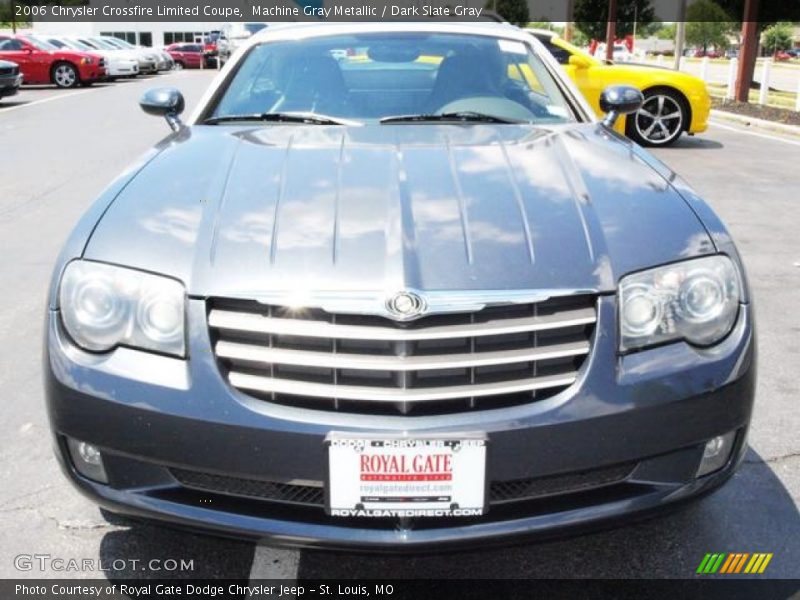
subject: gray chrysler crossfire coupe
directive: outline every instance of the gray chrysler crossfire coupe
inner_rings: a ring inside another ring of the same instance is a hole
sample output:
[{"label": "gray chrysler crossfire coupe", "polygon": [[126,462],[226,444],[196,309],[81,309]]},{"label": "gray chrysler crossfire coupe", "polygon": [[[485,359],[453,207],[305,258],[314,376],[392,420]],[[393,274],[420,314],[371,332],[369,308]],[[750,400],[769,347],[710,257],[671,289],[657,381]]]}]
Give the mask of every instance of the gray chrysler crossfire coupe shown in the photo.
[{"label": "gray chrysler crossfire coupe", "polygon": [[601,123],[539,42],[508,24],[431,23],[421,24],[312,24],[272,27],[250,39],[225,66],[191,117],[182,122],[183,96],[172,88],[151,89],[140,102],[146,112],[165,117],[174,131],[108,188],[76,226],[55,268],[49,301],[45,364],[48,407],[57,454],[70,481],[96,502],[113,512],[280,544],[393,551],[465,546],[517,537],[559,534],[637,517],[713,490],[730,477],[743,457],[754,396],[756,353],[750,294],[738,252],[719,218],[673,171],[611,129],[616,119],[637,109],[642,95],[632,87],[612,86],[601,97],[607,116]]}]

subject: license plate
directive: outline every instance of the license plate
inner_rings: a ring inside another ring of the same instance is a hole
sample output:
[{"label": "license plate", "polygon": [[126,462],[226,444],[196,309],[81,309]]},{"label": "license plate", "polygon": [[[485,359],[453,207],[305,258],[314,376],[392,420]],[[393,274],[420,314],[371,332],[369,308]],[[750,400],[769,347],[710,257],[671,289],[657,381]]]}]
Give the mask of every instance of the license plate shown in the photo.
[{"label": "license plate", "polygon": [[356,437],[351,434],[331,433],[327,437],[329,476],[327,491],[327,510],[330,515],[346,517],[434,517],[479,516],[484,513],[486,494],[486,438],[484,434],[467,434],[415,437],[377,435]]}]

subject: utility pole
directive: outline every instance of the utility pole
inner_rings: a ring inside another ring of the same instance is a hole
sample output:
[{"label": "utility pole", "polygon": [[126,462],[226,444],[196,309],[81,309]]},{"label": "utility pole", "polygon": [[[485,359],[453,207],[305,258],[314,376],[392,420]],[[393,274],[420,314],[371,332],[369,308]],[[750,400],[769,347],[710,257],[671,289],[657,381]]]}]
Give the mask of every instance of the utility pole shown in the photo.
[{"label": "utility pole", "polygon": [[572,42],[573,36],[574,25],[573,21],[574,5],[574,0],[567,0],[567,4],[566,9],[567,13],[566,16],[566,20],[564,32],[564,39],[569,42]]},{"label": "utility pole", "polygon": [[617,0],[609,0],[608,16],[606,38],[606,54],[605,59],[611,61],[613,58],[613,52],[616,35],[617,5]]},{"label": "utility pole", "polygon": [[755,69],[759,39],[759,35],[757,18],[758,12],[758,0],[745,0],[741,37],[742,41],[739,54],[738,70],[735,89],[735,97],[736,101],[745,103],[749,101],[749,92]]},{"label": "utility pole", "polygon": [[675,70],[679,70],[681,65],[681,58],[683,55],[685,43],[686,11],[686,0],[680,0],[678,19],[676,23],[676,32],[674,66]]}]

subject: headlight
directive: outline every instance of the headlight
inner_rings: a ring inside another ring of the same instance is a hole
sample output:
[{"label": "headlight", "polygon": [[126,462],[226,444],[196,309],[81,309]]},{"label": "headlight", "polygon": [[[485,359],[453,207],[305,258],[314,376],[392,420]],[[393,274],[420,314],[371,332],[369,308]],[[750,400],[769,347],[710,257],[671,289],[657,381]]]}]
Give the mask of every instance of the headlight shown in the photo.
[{"label": "headlight", "polygon": [[185,291],[183,285],[171,279],[121,267],[86,261],[74,261],[67,266],[60,284],[59,299],[63,324],[75,343],[87,350],[97,352],[107,351],[119,345],[124,345],[179,356],[185,355]]},{"label": "headlight", "polygon": [[83,57],[81,60],[81,64],[85,65],[89,65],[93,64],[93,59],[90,57]]},{"label": "headlight", "polygon": [[621,347],[623,351],[681,339],[699,346],[706,346],[716,343],[729,333],[737,317],[740,298],[740,283],[737,268],[727,256],[717,255],[677,263],[630,275],[621,280],[619,293],[620,303]]}]

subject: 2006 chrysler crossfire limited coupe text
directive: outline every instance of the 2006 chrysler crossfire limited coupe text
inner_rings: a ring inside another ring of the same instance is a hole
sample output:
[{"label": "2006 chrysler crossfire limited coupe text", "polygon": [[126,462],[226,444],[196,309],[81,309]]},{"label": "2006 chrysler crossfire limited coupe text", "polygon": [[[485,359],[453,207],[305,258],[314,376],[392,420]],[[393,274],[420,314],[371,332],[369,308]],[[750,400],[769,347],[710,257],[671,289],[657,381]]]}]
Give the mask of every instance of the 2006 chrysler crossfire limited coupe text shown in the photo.
[{"label": "2006 chrysler crossfire limited coupe text", "polygon": [[673,171],[611,129],[617,116],[639,109],[641,92],[621,85],[605,90],[601,123],[538,40],[507,24],[364,24],[277,25],[255,36],[232,58],[185,124],[180,119],[184,98],[173,88],[150,90],[140,101],[146,112],[164,116],[174,131],[106,190],[75,228],[56,266],[49,302],[45,361],[48,407],[58,456],[70,480],[110,511],[279,544],[398,551],[557,534],[639,516],[711,490],[729,478],[743,457],[755,386],[755,336],[747,282],[734,244],[719,218]]}]

